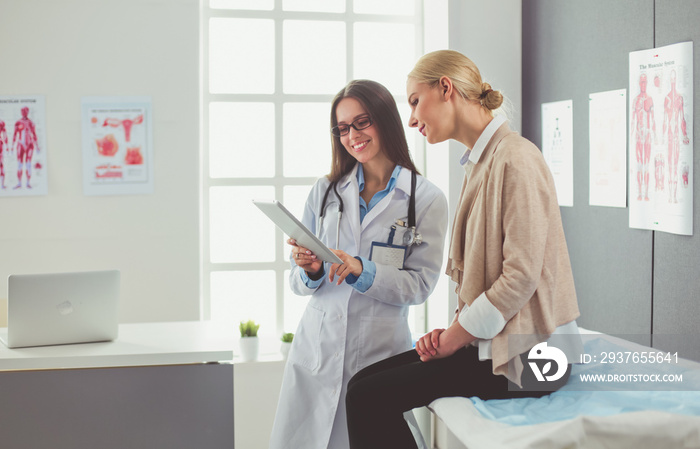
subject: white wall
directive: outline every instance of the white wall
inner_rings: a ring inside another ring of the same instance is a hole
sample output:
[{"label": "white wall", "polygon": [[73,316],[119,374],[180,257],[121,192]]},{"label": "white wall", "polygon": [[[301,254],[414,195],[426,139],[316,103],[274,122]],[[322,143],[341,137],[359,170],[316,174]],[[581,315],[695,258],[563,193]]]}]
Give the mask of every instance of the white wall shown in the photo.
[{"label": "white wall", "polygon": [[[40,94],[46,97],[48,196],[0,198],[0,297],[7,295],[6,277],[12,273],[44,272],[118,268],[122,271],[121,322],[192,320],[199,318],[199,0],[0,0],[0,95]],[[139,95],[152,96],[155,189],[152,195],[86,197],[82,191],[82,174],[80,104],[81,96],[116,96]]]},{"label": "white wall", "polygon": [[280,392],[285,362],[281,361],[266,361],[262,362],[234,363],[234,397],[235,447],[247,449],[265,449],[269,447],[269,442]]},{"label": "white wall", "polygon": [[466,55],[477,65],[485,82],[489,82],[495,90],[500,90],[512,103],[513,114],[509,118],[514,129],[519,131],[521,127],[522,73],[522,9],[521,0],[500,0],[496,2],[479,0],[449,0],[449,47]]},{"label": "white wall", "polygon": [[[502,91],[512,105],[509,120],[513,129],[520,131],[521,127],[522,75],[522,9],[521,0],[500,0],[496,2],[477,0],[449,0],[449,48],[463,53],[477,65],[485,82],[489,82],[493,89]],[[457,204],[464,174],[463,169],[457,162],[465,150],[464,146],[458,142],[450,141],[450,163],[448,202],[452,208]],[[454,288],[450,288],[450,310],[454,310],[458,304]]]},{"label": "white wall", "polygon": [[[511,103],[509,118],[513,129],[521,131],[522,81],[522,7],[521,0],[500,0],[496,2],[479,0],[449,0],[449,48],[461,52],[474,61],[480,71],[485,82],[489,82],[495,90],[501,90]],[[449,156],[450,164],[448,202],[452,208],[457,204],[464,173],[463,169],[457,162],[465,150],[464,146],[456,142],[450,142]],[[460,449],[465,448],[446,428],[438,418],[434,424],[435,447],[441,449]],[[457,298],[452,283],[449,289],[450,295],[450,311],[457,307]]]}]

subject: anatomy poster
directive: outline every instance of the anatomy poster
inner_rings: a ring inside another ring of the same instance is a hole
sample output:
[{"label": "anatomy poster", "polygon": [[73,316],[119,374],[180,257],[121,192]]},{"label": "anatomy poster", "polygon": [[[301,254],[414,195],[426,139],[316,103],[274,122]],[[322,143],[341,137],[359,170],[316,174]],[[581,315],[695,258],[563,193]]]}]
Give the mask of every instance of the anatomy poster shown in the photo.
[{"label": "anatomy poster", "polygon": [[43,96],[31,96],[0,96],[0,197],[39,195],[48,194],[45,97]]},{"label": "anatomy poster", "polygon": [[629,102],[630,115],[629,158],[630,162],[629,193],[630,212],[629,225],[633,228],[656,230],[685,235],[692,235],[693,177],[693,52],[692,41],[663,47],[629,53]]},{"label": "anatomy poster", "polygon": [[91,195],[145,194],[152,193],[154,188],[153,175],[153,161],[151,99],[146,97],[85,97],[82,101],[83,155],[83,176],[84,194]]},{"label": "anatomy poster", "polygon": [[559,205],[573,207],[573,100],[564,101],[542,104],[542,147],[543,155],[550,169],[554,179]]},{"label": "anatomy poster", "polygon": [[589,168],[589,204],[593,206],[604,206],[625,208],[627,204],[627,170],[626,93],[626,89],[589,94]]}]

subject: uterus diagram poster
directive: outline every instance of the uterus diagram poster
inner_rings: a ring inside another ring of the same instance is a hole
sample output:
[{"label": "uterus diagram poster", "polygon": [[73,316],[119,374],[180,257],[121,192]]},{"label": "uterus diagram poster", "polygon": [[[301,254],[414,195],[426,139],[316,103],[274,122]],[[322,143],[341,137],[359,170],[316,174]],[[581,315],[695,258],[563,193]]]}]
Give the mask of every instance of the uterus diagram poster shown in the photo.
[{"label": "uterus diagram poster", "polygon": [[83,97],[82,102],[83,160],[83,189],[85,195],[149,194],[154,192],[152,127],[152,105],[150,97]]},{"label": "uterus diagram poster", "polygon": [[562,101],[542,104],[542,152],[553,176],[559,205],[573,207],[574,203],[573,194],[573,100]]},{"label": "uterus diagram poster", "polygon": [[45,97],[36,95],[0,96],[0,197],[32,196],[48,194],[48,181]]},{"label": "uterus diagram poster", "polygon": [[693,42],[684,42],[663,47],[634,52],[629,54],[629,162],[629,226],[633,228],[655,230],[684,235],[692,235],[693,217]]}]

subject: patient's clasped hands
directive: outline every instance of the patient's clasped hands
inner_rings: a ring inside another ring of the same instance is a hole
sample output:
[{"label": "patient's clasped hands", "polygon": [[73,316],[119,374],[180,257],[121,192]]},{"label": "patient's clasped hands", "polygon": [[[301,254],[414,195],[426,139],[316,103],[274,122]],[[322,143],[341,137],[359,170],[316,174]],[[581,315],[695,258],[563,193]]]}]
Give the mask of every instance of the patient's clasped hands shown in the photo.
[{"label": "patient's clasped hands", "polygon": [[415,348],[420,357],[421,361],[425,362],[447,356],[443,354],[442,350],[438,354],[438,349],[440,346],[440,335],[445,332],[445,329],[435,329],[428,333],[416,341]]},{"label": "patient's clasped hands", "polygon": [[455,320],[449,328],[445,329],[435,329],[422,337],[416,343],[415,348],[422,362],[426,362],[451,356],[459,349],[476,340],[476,338],[468,332]]}]

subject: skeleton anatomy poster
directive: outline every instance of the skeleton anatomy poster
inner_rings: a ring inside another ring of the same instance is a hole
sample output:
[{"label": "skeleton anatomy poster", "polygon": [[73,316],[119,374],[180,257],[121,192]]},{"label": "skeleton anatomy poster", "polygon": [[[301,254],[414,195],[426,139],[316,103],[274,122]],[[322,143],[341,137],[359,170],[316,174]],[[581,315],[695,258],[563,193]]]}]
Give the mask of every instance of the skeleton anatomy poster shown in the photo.
[{"label": "skeleton anatomy poster", "polygon": [[543,155],[553,176],[559,205],[573,207],[573,100],[568,100],[542,104],[542,145]]},{"label": "skeleton anatomy poster", "polygon": [[28,96],[0,96],[0,197],[38,195],[44,195],[48,194],[47,168],[46,123],[45,100],[43,96]]},{"label": "skeleton anatomy poster", "polygon": [[154,189],[151,102],[149,97],[85,97],[82,101],[83,155],[83,178],[84,194],[91,195],[144,194],[152,193]]},{"label": "skeleton anatomy poster", "polygon": [[630,53],[629,105],[630,115],[629,158],[630,162],[629,193],[630,212],[629,225],[633,228],[656,230],[685,235],[692,235],[693,175],[693,54],[692,41],[664,47]]}]

